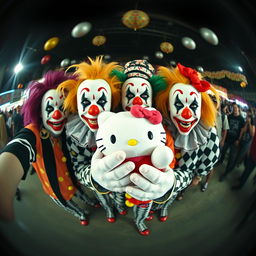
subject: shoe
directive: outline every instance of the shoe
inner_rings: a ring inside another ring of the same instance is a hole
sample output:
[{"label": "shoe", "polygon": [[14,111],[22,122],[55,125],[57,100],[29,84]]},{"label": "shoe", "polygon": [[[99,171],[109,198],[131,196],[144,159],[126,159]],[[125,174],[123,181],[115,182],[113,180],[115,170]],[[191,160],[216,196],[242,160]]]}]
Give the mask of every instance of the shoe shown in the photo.
[{"label": "shoe", "polygon": [[144,231],[139,231],[140,234],[144,236],[146,236],[150,234],[150,233],[149,229],[145,229]]},{"label": "shoe", "polygon": [[202,185],[201,191],[204,192],[205,192],[205,191],[208,187],[208,183],[206,183]]},{"label": "shoe", "polygon": [[87,226],[89,224],[88,220],[80,220],[80,224],[83,226]]},{"label": "shoe", "polygon": [[168,216],[162,216],[158,219],[162,222],[165,222],[167,220]]},{"label": "shoe", "polygon": [[113,223],[117,220],[113,217],[108,217],[107,220],[109,223]]},{"label": "shoe", "polygon": [[149,215],[146,219],[146,221],[151,221],[152,220],[154,216],[153,215]]}]

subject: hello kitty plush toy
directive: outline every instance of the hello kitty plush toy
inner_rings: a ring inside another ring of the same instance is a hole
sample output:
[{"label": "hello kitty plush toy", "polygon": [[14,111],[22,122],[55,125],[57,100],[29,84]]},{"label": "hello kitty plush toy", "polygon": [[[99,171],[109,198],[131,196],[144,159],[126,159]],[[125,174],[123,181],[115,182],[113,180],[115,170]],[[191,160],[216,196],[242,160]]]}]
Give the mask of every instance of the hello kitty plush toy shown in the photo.
[{"label": "hello kitty plush toy", "polygon": [[[117,113],[109,112],[103,112],[99,115],[98,120],[99,128],[96,137],[97,148],[105,155],[107,155],[120,150],[126,153],[126,161],[131,161],[135,163],[135,172],[139,172],[139,167],[143,164],[152,165],[160,170],[168,167],[172,161],[174,156],[173,152],[170,148],[166,146],[166,133],[162,123],[162,117],[159,111],[152,108],[144,108],[138,105],[134,105],[131,110]],[[135,205],[134,213],[135,211],[135,221],[140,233],[146,236],[149,232],[143,222],[148,215],[153,200],[145,201],[141,201],[127,195],[126,205],[131,206]],[[140,220],[136,219],[136,208],[140,212],[139,219],[141,219],[141,213],[143,208],[145,218],[140,223]]]}]

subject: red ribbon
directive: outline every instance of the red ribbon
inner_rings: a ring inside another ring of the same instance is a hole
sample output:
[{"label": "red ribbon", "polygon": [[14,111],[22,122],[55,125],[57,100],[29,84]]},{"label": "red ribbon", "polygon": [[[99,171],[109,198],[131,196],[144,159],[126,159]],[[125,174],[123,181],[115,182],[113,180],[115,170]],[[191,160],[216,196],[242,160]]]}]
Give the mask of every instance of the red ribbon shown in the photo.
[{"label": "red ribbon", "polygon": [[162,116],[160,112],[156,110],[149,110],[140,106],[141,105],[136,105],[132,106],[130,111],[132,115],[138,118],[145,118],[149,120],[152,124],[158,124],[162,122]]},{"label": "red ribbon", "polygon": [[211,86],[210,83],[204,80],[201,80],[199,79],[197,71],[191,68],[187,67],[184,66],[179,63],[177,65],[179,70],[181,74],[188,78],[190,81],[192,86],[200,92],[205,92],[210,89]]}]

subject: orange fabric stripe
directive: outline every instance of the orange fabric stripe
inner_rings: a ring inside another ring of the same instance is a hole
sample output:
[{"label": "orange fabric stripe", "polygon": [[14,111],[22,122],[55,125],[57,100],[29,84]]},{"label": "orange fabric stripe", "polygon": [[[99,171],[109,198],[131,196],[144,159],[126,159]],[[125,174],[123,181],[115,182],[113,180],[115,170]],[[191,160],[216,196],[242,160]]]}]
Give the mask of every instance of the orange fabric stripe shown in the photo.
[{"label": "orange fabric stripe", "polygon": [[164,126],[166,133],[166,146],[168,146],[173,152],[174,156],[173,160],[170,164],[170,166],[169,164],[170,168],[174,168],[176,163],[175,153],[174,144],[174,140],[172,136],[170,131],[165,127]]},{"label": "orange fabric stripe", "polygon": [[[66,163],[66,159],[61,149],[61,145],[57,141],[53,147],[55,161],[60,191],[62,195],[65,200],[70,200],[76,192],[76,188],[73,183],[69,175],[69,171],[68,171]],[[42,144],[41,142],[40,133],[36,127],[32,124],[25,127],[29,129],[34,133],[36,137],[36,147],[37,153],[36,158],[36,162],[32,163],[33,166],[36,171],[38,176],[40,180],[45,193],[57,199],[57,198],[49,182],[47,174],[45,170],[45,166],[43,156]]]}]

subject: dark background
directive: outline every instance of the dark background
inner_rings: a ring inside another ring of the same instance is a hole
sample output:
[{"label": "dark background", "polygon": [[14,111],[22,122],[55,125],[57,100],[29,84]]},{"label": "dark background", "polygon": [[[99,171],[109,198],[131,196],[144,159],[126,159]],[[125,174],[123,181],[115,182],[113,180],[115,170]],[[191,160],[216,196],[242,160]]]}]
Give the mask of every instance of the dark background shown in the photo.
[{"label": "dark background", "polygon": [[[196,69],[199,65],[206,71],[215,71],[226,70],[237,73],[241,73],[246,76],[248,83],[246,88],[241,88],[240,83],[229,79],[214,80],[210,81],[227,88],[228,92],[240,96],[250,102],[255,103],[256,95],[255,87],[256,47],[255,22],[256,12],[254,0],[229,1],[221,0],[168,1],[158,0],[94,1],[50,1],[6,0],[0,2],[0,92],[15,89],[20,82],[25,86],[31,80],[40,78],[47,70],[58,67],[63,59],[67,58],[71,60],[82,61],[88,56],[93,57],[100,54],[106,54],[111,56],[110,61],[117,61],[124,62],[137,58],[148,56],[151,63],[155,65],[169,65],[172,60]],[[132,9],[144,10],[150,17],[150,22],[147,27],[135,31],[124,26],[121,21],[122,15],[127,11]],[[72,28],[77,24],[86,21],[92,24],[91,32],[80,38],[73,38],[71,34]],[[202,38],[198,30],[202,27],[210,28],[218,37],[220,42],[217,46],[211,45]],[[167,54],[161,59],[155,58],[155,52],[160,50],[159,46],[162,41],[170,41],[174,47],[173,53]],[[43,46],[48,39],[55,36],[59,37],[61,42],[51,51],[44,51]],[[195,41],[197,46],[195,50],[189,50],[182,45],[181,40],[184,36],[190,37]],[[107,39],[105,45],[98,47],[92,45],[92,38],[97,34],[105,35]],[[24,70],[14,78],[13,69],[20,59],[24,64]],[[45,65],[40,64],[41,58],[47,54],[51,55],[51,61]],[[243,72],[238,70],[238,66],[243,67]]]}]

